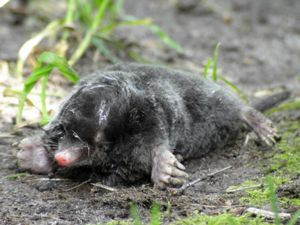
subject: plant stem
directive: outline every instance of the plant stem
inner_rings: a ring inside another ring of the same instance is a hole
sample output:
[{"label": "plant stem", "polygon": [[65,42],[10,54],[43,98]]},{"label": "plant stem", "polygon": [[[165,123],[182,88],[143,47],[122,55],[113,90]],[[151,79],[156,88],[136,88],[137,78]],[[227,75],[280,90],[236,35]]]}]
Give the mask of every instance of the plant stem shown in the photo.
[{"label": "plant stem", "polygon": [[91,26],[91,27],[86,34],[84,38],[74,53],[71,57],[69,61],[69,65],[74,65],[81,57],[89,46],[91,42],[93,35],[95,34],[105,15],[105,11],[109,2],[109,0],[104,0],[102,1],[95,19],[94,20]]},{"label": "plant stem", "polygon": [[41,120],[42,125],[44,125],[48,123],[49,121],[49,117],[46,106],[46,95],[47,83],[49,78],[49,74],[47,75],[45,75],[42,79],[42,86],[41,95],[42,111],[42,122]]}]

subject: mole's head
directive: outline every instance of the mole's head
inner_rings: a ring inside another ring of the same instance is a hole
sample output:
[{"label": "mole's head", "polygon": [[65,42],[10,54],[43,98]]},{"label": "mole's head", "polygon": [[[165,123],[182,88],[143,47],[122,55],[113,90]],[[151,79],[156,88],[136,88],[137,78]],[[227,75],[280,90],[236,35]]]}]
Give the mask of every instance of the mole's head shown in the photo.
[{"label": "mole's head", "polygon": [[120,104],[122,105],[120,100],[121,98],[120,89],[112,86],[101,84],[96,84],[92,85],[87,85],[78,89],[65,103],[54,121],[47,127],[45,136],[48,140],[49,146],[53,146],[54,142],[54,159],[59,166],[68,167],[83,161],[90,162],[85,159],[92,158],[96,150],[99,156],[99,151],[106,150],[108,141],[106,139],[105,131],[110,124],[114,122],[112,117],[117,117],[121,110]]}]

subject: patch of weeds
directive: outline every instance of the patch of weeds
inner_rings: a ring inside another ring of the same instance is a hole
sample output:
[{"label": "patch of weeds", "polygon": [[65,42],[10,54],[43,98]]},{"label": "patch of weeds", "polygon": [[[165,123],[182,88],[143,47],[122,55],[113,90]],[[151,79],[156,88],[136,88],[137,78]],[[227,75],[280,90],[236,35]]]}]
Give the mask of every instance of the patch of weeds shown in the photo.
[{"label": "patch of weeds", "polygon": [[[114,36],[114,31],[121,26],[129,26],[133,27],[140,26],[144,26],[158,36],[163,43],[179,52],[182,52],[182,47],[175,41],[159,26],[153,23],[152,18],[139,19],[130,15],[124,14],[123,9],[124,0],[103,0],[99,1],[91,0],[68,0],[66,13],[64,18],[51,21],[45,28],[23,44],[19,51],[17,66],[17,73],[22,77],[24,65],[30,55],[32,55],[34,49],[45,39],[51,39],[55,44],[51,47],[57,54],[45,52],[39,56],[37,60],[33,56],[35,67],[34,71],[24,83],[24,87],[22,93],[17,95],[19,96],[19,106],[16,121],[18,127],[21,124],[22,114],[24,106],[24,102],[28,101],[27,96],[31,91],[38,81],[42,81],[41,99],[42,107],[41,111],[42,117],[41,125],[47,124],[50,119],[46,107],[46,88],[49,77],[54,68],[58,70],[73,83],[76,83],[79,79],[78,75],[70,66],[74,65],[84,54],[90,48],[94,48],[107,59],[114,63],[118,62],[118,60],[111,50],[111,46],[118,48],[125,52],[127,47],[119,38]],[[138,61],[146,62],[147,60],[140,56],[136,52],[128,51],[128,55]]]},{"label": "patch of weeds", "polygon": [[31,75],[27,79],[24,83],[23,92],[20,94],[19,101],[18,111],[16,121],[17,125],[21,125],[22,115],[23,111],[25,102],[28,95],[31,91],[38,81],[42,80],[41,98],[42,104],[42,120],[41,122],[43,126],[48,123],[50,119],[46,107],[46,95],[47,83],[50,75],[53,69],[59,69],[60,73],[73,83],[77,83],[79,79],[78,75],[68,64],[65,58],[59,56],[53,53],[49,52],[43,52],[38,59],[38,65]]},{"label": "patch of weeds", "polygon": [[224,213],[219,215],[210,216],[205,214],[199,214],[197,213],[192,216],[172,223],[174,225],[259,225],[265,225],[270,224],[265,222],[264,223],[263,219],[258,217],[256,218],[251,217],[249,214],[242,215],[240,216],[236,216],[232,214],[228,213]]},{"label": "patch of weeds", "polygon": [[[284,224],[295,225],[300,218],[300,209],[293,214],[290,219],[287,223],[281,221],[280,216],[280,208],[279,206],[282,201],[280,201],[276,194],[277,187],[287,181],[281,177],[277,177],[267,176],[264,182],[263,187],[259,190],[260,189],[245,191],[249,194],[249,197],[240,199],[244,204],[249,205],[262,207],[268,204],[271,206],[271,210],[274,214],[274,225],[278,225]],[[246,223],[240,223],[237,221],[232,220],[232,223],[225,221],[223,223],[219,223],[215,221],[210,224],[269,224],[263,222],[262,218],[255,218],[261,221],[251,221],[253,220],[247,221],[246,219]],[[251,185],[253,186],[258,184],[252,181],[247,181],[247,185]],[[243,215],[248,219],[247,218],[247,214]],[[244,183],[244,187],[246,187],[245,182]],[[236,216],[232,218],[237,219]],[[244,199],[247,202],[243,202]],[[205,223],[208,224],[210,223]]]},{"label": "patch of weeds", "polygon": [[[300,175],[300,151],[299,153],[300,145],[300,137],[296,131],[300,129],[300,121],[291,121],[285,123],[281,129],[282,130],[286,129],[284,133],[281,135],[281,139],[277,146],[279,150],[273,157],[269,166],[268,173],[272,173],[274,185],[276,189],[282,185],[290,181],[294,177]],[[266,181],[263,181],[259,186],[260,182],[255,180],[249,180],[239,185],[230,187],[226,192],[233,192],[236,190],[242,190],[248,195],[240,198],[241,203],[245,205],[249,205],[253,206],[262,207],[268,203],[268,195],[269,191],[267,188]],[[285,197],[278,200],[285,206],[299,206],[300,200],[298,199],[290,199]],[[247,187],[251,187],[248,190]]]},{"label": "patch of weeds", "polygon": [[[279,183],[284,182],[279,178],[275,178],[271,176],[267,176],[264,182],[265,188],[264,193],[259,195],[265,199],[265,204],[269,203],[274,214],[274,219],[273,223],[266,222],[266,219],[257,215],[254,218],[253,215],[249,213],[245,213],[242,215],[235,215],[231,213],[227,212],[222,213],[218,215],[212,215],[200,214],[196,212],[185,218],[168,223],[174,225],[239,225],[265,225],[269,224],[282,225],[282,224],[295,225],[300,218],[300,209],[292,215],[289,221],[282,222],[280,218],[280,214],[279,201],[276,195],[276,189]],[[145,224],[154,225],[159,225],[163,224],[163,218],[166,214],[162,212],[159,205],[155,203],[151,206],[150,223],[144,223],[141,217],[136,204],[132,203],[130,206],[131,218],[125,221],[112,221],[106,224],[113,225],[118,225],[116,224],[125,225],[141,225]],[[248,182],[248,185],[254,185],[258,183]]]},{"label": "patch of weeds", "polygon": [[[236,216],[232,214],[225,212],[219,215],[214,215],[212,216],[204,214],[200,214],[196,212],[191,215],[183,219],[180,219],[167,224],[178,225],[225,225],[256,225],[258,224],[263,225],[268,223],[263,222],[263,219],[259,217],[255,218],[251,217],[250,214],[245,214],[240,216]],[[145,224],[152,225],[160,225],[164,224],[163,221],[163,216],[166,214],[162,213],[158,204],[154,203],[151,208],[150,222],[146,223],[142,222],[141,216],[140,216],[137,205],[133,203],[130,207],[131,215],[132,218],[125,221],[120,221],[114,220],[105,224],[108,225],[147,225]]]},{"label": "patch of weeds", "polygon": [[[153,225],[161,225],[162,223],[162,215],[159,204],[155,203],[153,203],[151,207],[150,218],[150,224]],[[133,223],[131,224],[138,225],[143,225],[143,223],[140,215],[138,209],[137,205],[134,203],[133,202],[130,206],[131,215],[133,219]]]},{"label": "patch of weeds", "polygon": [[110,47],[118,46],[118,43],[123,42],[121,39],[114,35],[115,30],[119,27],[126,26],[132,27],[141,26],[145,27],[159,37],[162,42],[169,47],[179,52],[183,51],[181,45],[175,41],[159,26],[153,23],[151,18],[140,19],[131,15],[125,14],[123,8],[124,0],[104,0],[100,1],[90,0],[68,0],[66,13],[63,18],[51,21],[45,28],[23,44],[19,51],[19,57],[17,65],[17,72],[21,77],[24,65],[28,58],[36,47],[45,39],[53,40],[54,44],[51,49],[58,54],[67,58],[70,65],[74,65],[84,54],[90,48],[94,48],[107,59],[114,63],[118,61],[117,57],[113,53]]},{"label": "patch of weeds", "polygon": [[[244,205],[251,206],[261,207],[265,205],[269,202],[269,195],[270,191],[268,188],[267,181],[265,180],[261,182],[256,181],[252,180],[248,180],[250,181],[246,181],[239,185],[230,187],[230,189],[234,190],[237,189],[244,190],[247,195],[245,196],[240,198],[240,202]],[[287,180],[281,177],[273,177],[273,183],[276,189],[280,185],[288,181]],[[251,188],[246,189],[248,188],[247,187],[253,187]]]},{"label": "patch of weeds", "polygon": [[[284,208],[296,208],[300,206],[300,199],[294,196],[286,196],[277,198],[274,191],[284,184],[288,186],[288,183],[293,181],[293,178],[298,177],[300,173],[300,151],[299,153],[300,145],[300,137],[299,133],[300,127],[300,121],[287,121],[281,124],[280,130],[284,131],[281,136],[281,140],[278,142],[276,147],[278,148],[270,162],[267,174],[271,174],[271,179],[269,176],[261,182],[254,180],[247,181],[239,185],[231,187],[226,192],[244,191],[247,195],[240,198],[240,202],[244,205],[250,206],[261,207],[265,206],[271,202],[272,210],[275,211],[279,211],[279,205]],[[277,219],[276,224],[281,224]],[[294,224],[291,219],[290,224]]]},{"label": "patch of weeds", "polygon": [[[136,203],[131,203],[130,206],[130,210],[131,218],[127,220],[121,220],[123,221],[117,220],[113,220],[107,223],[104,224],[107,225],[143,225],[145,224],[142,220],[138,207]],[[162,213],[160,207],[160,205],[156,203],[153,203],[151,207],[150,214],[150,222],[147,224],[152,225],[161,225],[163,224],[162,219]],[[101,224],[96,224],[99,225],[103,225]]]}]

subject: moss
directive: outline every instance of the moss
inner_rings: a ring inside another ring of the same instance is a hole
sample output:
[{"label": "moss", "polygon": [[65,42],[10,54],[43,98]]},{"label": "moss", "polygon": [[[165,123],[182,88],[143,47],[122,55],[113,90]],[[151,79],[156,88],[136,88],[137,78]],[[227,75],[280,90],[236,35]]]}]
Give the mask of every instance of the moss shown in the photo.
[{"label": "moss", "polygon": [[298,208],[300,207],[300,198],[291,198],[283,197],[285,198],[281,198],[281,200],[285,206],[288,206]]},{"label": "moss", "polygon": [[284,103],[276,107],[269,110],[268,110],[266,114],[268,114],[268,115],[273,113],[278,112],[290,110],[299,110],[300,108],[300,99],[297,99],[286,103]]},{"label": "moss", "polygon": [[[277,149],[273,154],[272,159],[268,162],[268,166],[266,174],[272,175],[274,183],[275,188],[278,189],[281,185],[286,183],[296,177],[300,175],[300,132],[300,121],[288,121],[281,124],[279,130],[283,131],[281,136],[281,140],[277,143],[276,148]],[[246,181],[238,185],[228,188],[226,192],[233,192],[243,190],[245,194],[240,200],[241,204],[249,206],[263,207],[270,202],[268,196],[269,191],[266,187],[266,182],[263,177],[260,180],[256,179]],[[283,198],[279,198],[279,201],[282,206],[286,208],[293,207],[300,207],[300,199],[296,198],[291,198],[285,197]],[[286,103],[287,107],[291,104]]]},{"label": "moss", "polygon": [[232,214],[226,212],[218,215],[211,216],[204,214],[194,214],[194,215],[181,220],[175,222],[171,224],[176,225],[226,225],[258,225],[270,224],[263,221],[260,217],[254,218],[247,214],[240,216],[236,216]]},{"label": "moss", "polygon": [[270,171],[282,176],[294,177],[300,174],[300,150],[299,152],[300,146],[300,134],[297,132],[300,131],[300,120],[295,122],[290,122],[285,125],[286,131],[282,135],[281,141],[277,145],[280,152],[274,155],[273,159],[271,164]]},{"label": "moss", "polygon": [[10,180],[17,180],[23,177],[25,177],[29,175],[28,173],[15,173],[17,174],[13,174],[5,176],[4,178]]},{"label": "moss", "polygon": [[[239,188],[245,188],[244,192],[245,191],[246,195],[240,198],[240,200],[241,204],[245,205],[250,206],[262,207],[270,202],[269,194],[270,190],[267,187],[266,181],[265,179],[261,182],[260,182],[253,180],[247,181],[237,186],[234,186],[238,189]],[[276,189],[282,184],[287,182],[289,180],[282,177],[272,177],[272,179],[274,183],[275,189]],[[246,188],[249,187],[254,187],[250,189]]]}]

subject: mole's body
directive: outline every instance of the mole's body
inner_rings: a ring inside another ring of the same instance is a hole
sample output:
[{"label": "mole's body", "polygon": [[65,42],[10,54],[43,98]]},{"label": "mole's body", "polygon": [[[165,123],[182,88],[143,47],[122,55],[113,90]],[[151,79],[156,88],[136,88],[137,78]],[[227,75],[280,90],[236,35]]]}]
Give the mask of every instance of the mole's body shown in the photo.
[{"label": "mole's body", "polygon": [[22,149],[18,154],[19,166],[37,173],[48,173],[56,166],[69,167],[79,164],[94,167],[107,180],[115,182],[123,181],[131,183],[142,179],[151,177],[153,182],[161,186],[168,184],[182,184],[187,176],[184,166],[176,159],[175,155],[179,155],[184,159],[200,157],[213,150],[223,148],[229,143],[235,140],[243,124],[247,124],[264,141],[268,144],[272,143],[276,134],[275,130],[271,127],[271,122],[253,108],[245,105],[229,91],[212,82],[206,81],[201,77],[188,73],[155,66],[134,64],[127,65],[116,65],[104,71],[97,72],[84,79],[78,84],[62,106],[60,111],[52,122],[47,126],[44,134],[37,140],[33,138],[25,139],[20,145]]}]

